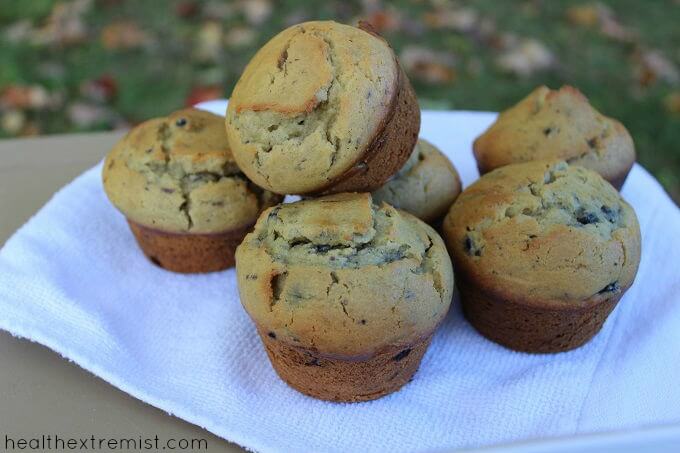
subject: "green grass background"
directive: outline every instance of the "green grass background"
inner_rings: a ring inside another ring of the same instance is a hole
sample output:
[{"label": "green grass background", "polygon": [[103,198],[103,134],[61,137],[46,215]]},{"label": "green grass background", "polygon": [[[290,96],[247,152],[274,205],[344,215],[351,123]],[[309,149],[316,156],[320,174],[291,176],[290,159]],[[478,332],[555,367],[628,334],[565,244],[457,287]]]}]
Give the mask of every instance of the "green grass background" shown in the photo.
[{"label": "green grass background", "polygon": [[[224,31],[236,26],[253,28],[257,36],[250,44],[240,47],[224,47],[217,59],[206,63],[197,60],[194,55],[198,30],[207,20],[201,12],[210,2],[106,0],[93,2],[83,19],[87,27],[88,39],[73,45],[39,45],[26,42],[9,42],[0,36],[0,92],[9,86],[39,84],[52,93],[63,93],[64,102],[61,108],[26,112],[27,117],[45,134],[107,129],[113,126],[109,120],[83,127],[73,123],[64,112],[68,105],[82,97],[80,87],[83,82],[108,74],[117,81],[117,94],[106,106],[132,124],[182,107],[194,86],[216,85],[222,88],[222,96],[228,96],[242,69],[256,49],[284,27],[295,17],[353,22],[378,6],[391,14],[396,13],[423,27],[417,34],[386,30],[385,34],[398,53],[404,46],[414,45],[453,55],[455,59],[455,77],[451,82],[435,83],[413,80],[423,108],[490,110],[498,111],[516,102],[541,83],[555,88],[568,82],[582,90],[597,109],[620,120],[630,131],[636,143],[639,162],[652,171],[676,200],[680,200],[680,115],[665,107],[664,99],[679,90],[677,84],[660,81],[642,87],[635,72],[634,55],[637,49],[656,49],[675,65],[680,63],[680,2],[673,0],[612,0],[599,2],[614,11],[619,22],[636,33],[634,42],[621,42],[605,36],[597,29],[576,25],[565,19],[568,7],[594,3],[562,0],[538,1],[477,0],[466,2],[411,0],[384,2],[284,0],[272,2],[273,12],[263,24],[249,24],[242,13],[232,14],[218,20]],[[433,8],[433,3],[442,7],[469,7],[492,23],[498,33],[511,33],[540,41],[555,55],[556,63],[553,68],[522,77],[501,71],[494,62],[501,51],[476,38],[475,34],[429,28],[422,16]],[[22,20],[40,27],[57,3],[52,0],[0,0],[0,32]],[[132,21],[153,38],[153,45],[129,49],[107,49],[99,38],[100,30],[113,21]],[[61,74],[47,77],[41,69],[47,62],[63,66]],[[190,17],[177,15],[178,3],[195,7],[198,12]],[[9,137],[9,133],[0,131],[0,136]]]}]

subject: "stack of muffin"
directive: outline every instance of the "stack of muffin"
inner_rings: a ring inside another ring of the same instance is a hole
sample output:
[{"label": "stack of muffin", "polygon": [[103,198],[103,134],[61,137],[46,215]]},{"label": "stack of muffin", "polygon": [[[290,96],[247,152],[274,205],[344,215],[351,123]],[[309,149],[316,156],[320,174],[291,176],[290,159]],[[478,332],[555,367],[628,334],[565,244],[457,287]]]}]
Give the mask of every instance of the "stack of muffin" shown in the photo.
[{"label": "stack of muffin", "polygon": [[[431,144],[419,139],[420,112],[414,92],[389,45],[364,23],[357,28],[330,22],[308,22],[284,30],[258,51],[235,86],[225,119],[192,108],[141,124],[119,142],[106,159],[103,172],[104,187],[111,201],[125,215],[142,251],[157,265],[176,272],[210,272],[236,265],[241,302],[255,324],[275,371],[292,387],[310,396],[335,401],[366,401],[396,391],[413,377],[436,329],[448,311],[454,293],[453,267],[466,317],[482,335],[509,348],[531,352],[560,352],[582,345],[595,334],[633,280],[639,263],[640,235],[635,213],[611,185],[621,186],[635,159],[632,140],[621,124],[597,113],[577,90],[567,87],[552,92],[543,86],[505,113],[475,142],[474,149],[482,177],[462,193],[459,175],[445,156]],[[300,194],[304,200],[281,205],[285,194]],[[441,229],[447,245],[434,229]]]}]

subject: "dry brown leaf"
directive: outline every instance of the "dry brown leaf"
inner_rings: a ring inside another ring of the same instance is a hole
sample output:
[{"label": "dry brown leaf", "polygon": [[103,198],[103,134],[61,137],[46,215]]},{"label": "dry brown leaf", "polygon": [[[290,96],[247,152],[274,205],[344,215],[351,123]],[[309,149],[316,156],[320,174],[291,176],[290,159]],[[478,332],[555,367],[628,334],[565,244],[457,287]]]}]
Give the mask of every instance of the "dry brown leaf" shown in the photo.
[{"label": "dry brown leaf", "polygon": [[184,0],[175,5],[175,12],[177,16],[184,18],[192,18],[196,16],[200,12],[201,6],[197,1],[193,0]]},{"label": "dry brown leaf", "polygon": [[525,77],[532,75],[537,72],[549,69],[555,64],[555,58],[551,51],[542,43],[534,39],[523,39],[511,45],[496,59],[496,64],[503,70],[514,74],[518,76]]},{"label": "dry brown leaf", "polygon": [[680,81],[680,72],[673,62],[664,56],[660,51],[644,49],[636,51],[634,58],[637,64],[637,77],[641,86],[650,86],[658,81],[662,81],[672,85],[677,85]]},{"label": "dry brown leaf", "polygon": [[248,27],[233,27],[227,32],[224,40],[227,46],[232,47],[241,47],[249,45],[253,43],[257,39],[257,35],[256,31],[252,28]]},{"label": "dry brown leaf", "polygon": [[101,33],[101,40],[104,47],[110,50],[131,49],[143,46],[149,43],[149,36],[134,22],[125,20],[111,23],[105,26]]},{"label": "dry brown leaf", "polygon": [[17,135],[21,130],[24,126],[26,120],[25,115],[22,111],[18,110],[9,110],[4,112],[0,118],[0,127],[6,132],[11,135]]},{"label": "dry brown leaf", "polygon": [[116,80],[112,76],[105,74],[98,78],[81,82],[79,90],[81,95],[88,99],[98,102],[109,102],[116,96],[118,88]]},{"label": "dry brown leaf", "polygon": [[232,17],[235,13],[237,8],[235,3],[231,2],[227,2],[219,0],[215,0],[207,2],[203,5],[202,10],[202,15],[208,19],[217,20],[224,20]]},{"label": "dry brown leaf", "polygon": [[605,36],[617,41],[624,42],[631,42],[635,40],[636,35],[633,31],[622,25],[611,8],[601,3],[597,2],[595,3],[585,4],[568,8],[566,12],[567,19],[572,23],[576,25],[592,28],[599,27],[599,31]]},{"label": "dry brown leaf", "polygon": [[56,2],[44,26],[34,34],[33,41],[38,44],[44,44],[69,45],[78,44],[87,39],[87,28],[82,16],[90,10],[92,4],[92,0],[73,0],[69,2]]},{"label": "dry brown leaf", "polygon": [[193,88],[188,95],[185,101],[185,106],[192,106],[198,103],[210,100],[221,98],[223,95],[223,90],[220,86],[214,85],[209,86],[197,86]]},{"label": "dry brown leaf", "polygon": [[589,4],[583,5],[573,6],[567,9],[566,14],[568,21],[576,25],[588,27],[593,27],[600,23],[600,12],[596,5]]},{"label": "dry brown leaf", "polygon": [[680,115],[680,91],[676,91],[668,94],[664,99],[664,105],[667,111],[672,114]]},{"label": "dry brown leaf", "polygon": [[273,9],[271,1],[267,0],[244,0],[239,2],[239,8],[244,15],[248,23],[252,25],[261,25],[271,16]]},{"label": "dry brown leaf", "polygon": [[195,38],[195,44],[193,53],[193,57],[198,61],[203,62],[213,62],[217,61],[222,53],[222,46],[224,38],[221,25],[216,22],[210,21],[203,24],[199,29]]},{"label": "dry brown leaf", "polygon": [[68,107],[67,111],[67,115],[70,121],[76,126],[80,128],[88,128],[103,123],[108,123],[112,121],[116,115],[108,108],[102,105],[82,102],[75,102]]},{"label": "dry brown leaf", "polygon": [[399,15],[396,11],[383,9],[372,12],[361,19],[371,24],[374,29],[379,33],[390,32],[399,30],[401,25],[401,20]]},{"label": "dry brown leaf", "polygon": [[425,13],[423,19],[426,24],[431,28],[438,29],[451,29],[463,33],[473,31],[478,25],[480,19],[477,11],[469,8],[448,8],[441,8]]},{"label": "dry brown leaf", "polygon": [[52,97],[45,88],[39,85],[10,85],[4,89],[0,98],[0,105],[7,109],[34,110],[41,110],[49,107],[53,105],[53,101]]},{"label": "dry brown leaf", "polygon": [[437,52],[430,49],[418,46],[406,46],[402,51],[400,55],[400,62],[404,69],[411,77],[429,83],[438,84],[449,83],[453,81],[456,75],[455,68],[455,59],[452,54],[443,52]]}]

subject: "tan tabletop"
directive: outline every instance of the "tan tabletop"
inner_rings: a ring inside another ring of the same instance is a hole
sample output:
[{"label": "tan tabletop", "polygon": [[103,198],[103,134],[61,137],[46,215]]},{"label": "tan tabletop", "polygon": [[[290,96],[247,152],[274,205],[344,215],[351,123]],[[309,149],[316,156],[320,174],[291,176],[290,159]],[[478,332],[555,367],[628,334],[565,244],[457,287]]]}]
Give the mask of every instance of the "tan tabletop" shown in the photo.
[{"label": "tan tabletop", "polygon": [[[159,438],[159,450],[168,440],[205,439],[209,452],[234,452],[243,451],[237,446],[216,437],[204,430],[174,417],[133,398],[42,346],[28,341],[14,338],[4,331],[0,331],[0,451],[5,449],[5,435],[15,441],[49,435],[75,439],[96,438],[116,439]],[[122,133],[87,134],[31,139],[0,141],[0,245],[50,198],[55,191],[100,160]]]}]

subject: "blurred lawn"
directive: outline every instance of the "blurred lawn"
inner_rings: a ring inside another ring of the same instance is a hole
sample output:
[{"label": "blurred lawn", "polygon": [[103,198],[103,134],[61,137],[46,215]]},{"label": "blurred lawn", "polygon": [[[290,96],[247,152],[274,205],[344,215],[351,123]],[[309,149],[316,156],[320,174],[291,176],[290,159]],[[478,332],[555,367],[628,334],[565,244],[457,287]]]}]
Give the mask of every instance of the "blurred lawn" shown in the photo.
[{"label": "blurred lawn", "polygon": [[554,1],[514,1],[478,0],[465,2],[406,0],[391,2],[369,1],[334,1],[314,2],[301,0],[191,1],[76,0],[60,2],[49,0],[0,0],[0,137],[96,130],[127,126],[200,100],[228,96],[244,65],[260,45],[286,26],[309,19],[333,19],[348,23],[367,18],[389,39],[411,76],[423,108],[501,110],[519,100],[540,83],[555,87],[568,83],[580,88],[599,110],[622,121],[634,136],[640,162],[654,173],[676,200],[680,200],[680,17],[680,0]]}]

